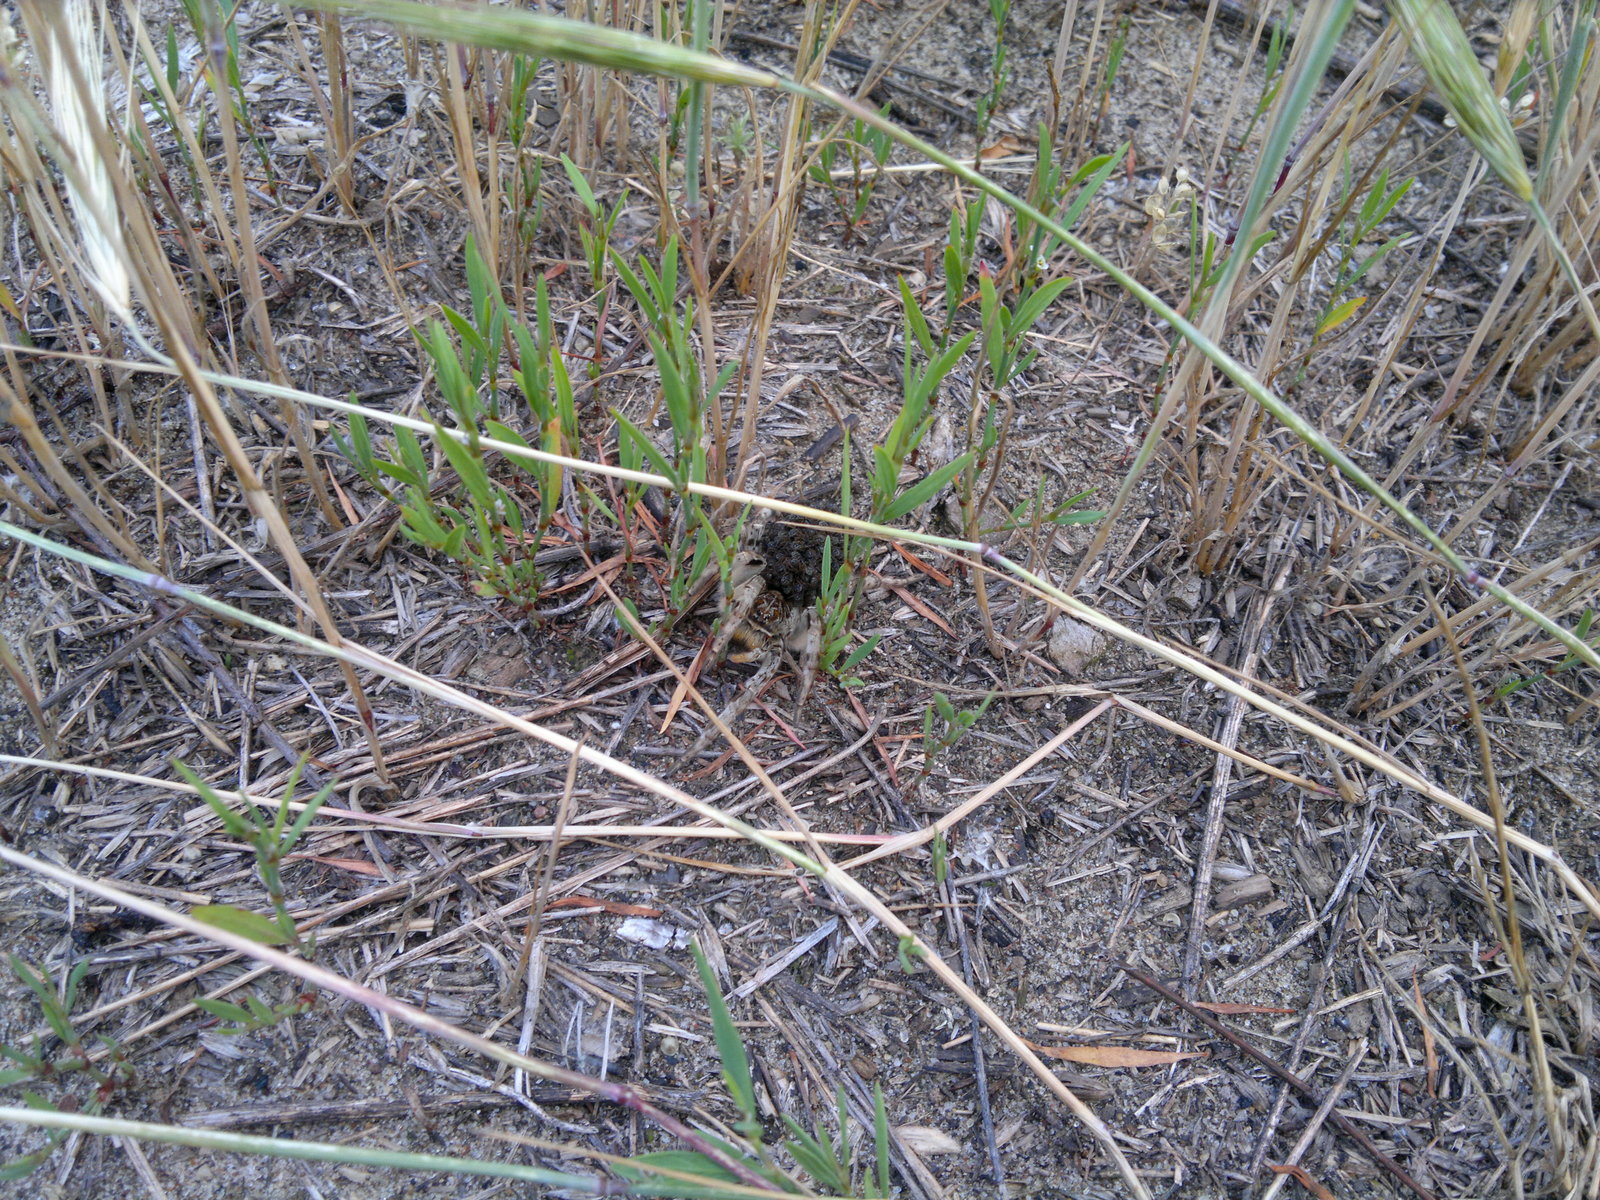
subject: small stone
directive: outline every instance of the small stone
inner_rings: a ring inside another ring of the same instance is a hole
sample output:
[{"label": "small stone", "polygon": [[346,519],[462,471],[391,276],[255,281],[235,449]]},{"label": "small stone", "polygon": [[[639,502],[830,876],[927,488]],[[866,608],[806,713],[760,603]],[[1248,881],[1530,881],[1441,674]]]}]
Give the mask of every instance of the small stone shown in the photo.
[{"label": "small stone", "polygon": [[1184,613],[1193,613],[1199,608],[1202,597],[1202,582],[1199,576],[1192,575],[1174,585],[1167,593],[1168,604],[1173,608]]},{"label": "small stone", "polygon": [[1105,652],[1107,645],[1105,637],[1092,627],[1072,619],[1058,616],[1048,642],[1048,651],[1050,658],[1070,676],[1079,676],[1097,658]]}]

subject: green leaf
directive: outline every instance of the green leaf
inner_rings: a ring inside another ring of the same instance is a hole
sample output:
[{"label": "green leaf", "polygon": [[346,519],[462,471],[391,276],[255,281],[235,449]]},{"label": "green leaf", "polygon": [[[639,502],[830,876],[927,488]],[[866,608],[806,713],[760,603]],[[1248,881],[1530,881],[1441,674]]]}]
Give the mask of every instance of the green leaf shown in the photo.
[{"label": "green leaf", "polygon": [[35,972],[28,964],[16,955],[10,955],[9,960],[12,971],[33,993],[47,1024],[61,1041],[69,1045],[77,1045],[78,1039],[70,1024],[70,1018],[56,994],[48,971]]},{"label": "green leaf", "polygon": [[842,1168],[837,1152],[831,1139],[819,1125],[816,1134],[808,1133],[790,1116],[783,1114],[782,1120],[793,1136],[784,1144],[799,1166],[822,1189],[829,1193],[847,1194],[849,1187],[848,1172]]},{"label": "green leaf", "polygon": [[1374,265],[1380,261],[1405,239],[1406,235],[1398,235],[1385,242],[1360,262],[1349,274],[1343,282],[1345,287],[1349,287],[1360,281]]},{"label": "green leaf", "polygon": [[[648,1185],[648,1195],[694,1198],[700,1200],[746,1200],[749,1193],[738,1177],[719,1164],[699,1152],[684,1150],[670,1150],[642,1154],[614,1164],[613,1168],[624,1181]],[[702,1184],[664,1178],[651,1166],[698,1176],[708,1181]],[[725,1190],[716,1184],[735,1185],[739,1190]]]},{"label": "green leaf", "polygon": [[446,305],[441,305],[443,315],[459,336],[463,345],[482,355],[488,355],[488,345],[471,320]]},{"label": "green leaf", "polygon": [[299,840],[319,809],[332,794],[335,782],[330,780],[307,803],[278,845],[281,852],[287,852]]},{"label": "green leaf", "polygon": [[415,486],[426,490],[429,479],[429,464],[415,432],[408,427],[400,426],[395,429],[396,444],[400,461],[416,481]]},{"label": "green leaf", "polygon": [[1020,339],[1071,283],[1071,279],[1058,279],[1035,290],[1018,308],[1012,323],[1011,335],[1013,339]]},{"label": "green leaf", "polygon": [[532,448],[521,434],[502,423],[488,418],[485,422],[485,432],[490,438],[526,449]]},{"label": "green leaf", "polygon": [[495,281],[490,274],[488,266],[473,235],[468,233],[465,244],[466,270],[473,313],[479,323],[472,331],[474,337],[473,346],[481,353],[488,355],[488,343],[497,343],[498,339],[492,336],[486,340],[478,333],[480,328],[490,328],[492,332],[502,307],[500,303]]},{"label": "green leaf", "polygon": [[441,551],[451,534],[437,519],[435,508],[424,499],[421,503],[402,505],[403,531],[419,544]]},{"label": "green leaf", "polygon": [[837,673],[842,676],[846,674],[869,655],[877,646],[881,640],[882,634],[874,634],[852,652],[839,667]]},{"label": "green leaf", "polygon": [[969,451],[939,468],[908,489],[887,506],[882,516],[883,523],[890,523],[919,507],[938,494],[961,472],[965,470],[972,457]]},{"label": "green leaf", "polygon": [[756,1124],[759,1120],[749,1062],[741,1036],[733,1021],[710,966],[698,942],[694,941],[691,946],[710,1012],[715,1041],[723,1067],[723,1077],[732,1100],[747,1122]]},{"label": "green leaf", "polygon": [[1088,170],[1088,181],[1058,222],[1070,231],[1087,206],[1112,172],[1128,151],[1130,143],[1125,141],[1116,151],[1109,155],[1090,160],[1074,176],[1072,182],[1076,185]]},{"label": "green leaf", "polygon": [[36,1170],[48,1159],[56,1147],[66,1137],[66,1131],[51,1131],[47,1146],[0,1166],[0,1181],[10,1181],[25,1178]]},{"label": "green leaf", "polygon": [[619,436],[623,437],[641,453],[658,474],[666,477],[674,490],[682,490],[683,482],[681,475],[670,465],[651,439],[618,411],[613,409],[612,414],[619,427]]},{"label": "green leaf", "polygon": [[[618,251],[613,247],[610,251],[613,266],[645,316],[645,323],[648,328],[659,329],[662,322],[662,315],[653,298],[649,289]],[[641,267],[648,272],[648,264],[641,262]]]},{"label": "green leaf", "polygon": [[332,437],[341,454],[351,462],[364,477],[370,477],[374,471],[372,445],[367,421],[361,413],[351,413],[348,424],[350,433],[348,441],[335,432]]},{"label": "green leaf", "polygon": [[447,459],[454,468],[475,504],[481,509],[490,510],[493,505],[493,495],[487,473],[480,454],[462,442],[450,432],[436,425],[435,429],[438,442]]},{"label": "green leaf", "polygon": [[567,176],[584,207],[594,219],[599,219],[601,215],[600,207],[590,186],[581,171],[566,154],[562,152],[560,159]]},{"label": "green leaf", "polygon": [[926,957],[926,951],[916,943],[915,939],[908,934],[899,939],[897,947],[897,958],[902,971],[907,974],[915,974],[917,970],[916,960]]},{"label": "green leaf", "polygon": [[1331,331],[1351,318],[1361,306],[1365,304],[1367,296],[1355,296],[1337,305],[1327,313],[1317,325],[1316,333],[1319,337]]},{"label": "green leaf", "polygon": [[897,278],[902,300],[906,328],[912,335],[925,356],[931,357],[933,353],[933,343],[925,317],[903,276]]},{"label": "green leaf", "polygon": [[283,944],[289,940],[275,922],[260,914],[230,905],[198,905],[191,908],[190,913],[195,919],[228,933],[265,945]]},{"label": "green leaf", "polygon": [[224,829],[229,835],[249,844],[253,844],[260,830],[252,808],[249,820],[232,808],[203,780],[180,760],[173,760],[173,767],[199,794],[218,817]]},{"label": "green leaf", "polygon": [[877,1189],[879,1198],[886,1198],[890,1196],[890,1161],[888,1143],[889,1137],[887,1113],[882,1090],[881,1083],[874,1082],[874,1143],[877,1179]]},{"label": "green leaf", "polygon": [[219,1020],[242,1026],[250,1026],[252,1018],[249,1012],[241,1006],[224,1000],[205,997],[196,997],[193,1001],[196,1007]]},{"label": "green leaf", "polygon": [[964,335],[959,341],[931,361],[925,375],[922,376],[919,390],[923,399],[932,395],[938,385],[966,352],[977,335],[977,331],[973,330]]},{"label": "green leaf", "polygon": [[739,365],[737,361],[730,361],[720,370],[716,379],[707,394],[708,401],[713,401],[718,397],[737,371]]},{"label": "green leaf", "polygon": [[414,475],[410,470],[403,466],[381,460],[374,460],[374,465],[377,472],[390,478],[401,484],[419,491],[427,491],[427,481],[426,476]]}]

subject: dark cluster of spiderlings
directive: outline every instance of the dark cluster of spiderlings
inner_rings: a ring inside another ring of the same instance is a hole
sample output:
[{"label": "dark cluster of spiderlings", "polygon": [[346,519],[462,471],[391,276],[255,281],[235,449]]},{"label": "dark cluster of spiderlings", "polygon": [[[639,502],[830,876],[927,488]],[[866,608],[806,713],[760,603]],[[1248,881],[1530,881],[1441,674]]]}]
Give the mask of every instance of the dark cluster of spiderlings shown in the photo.
[{"label": "dark cluster of spiderlings", "polygon": [[[763,574],[767,588],[777,592],[796,607],[809,605],[820,593],[822,557],[824,535],[814,529],[800,528],[774,520],[762,533],[759,550],[765,564]],[[840,560],[841,547],[836,539],[833,548],[833,561],[836,567]]]}]

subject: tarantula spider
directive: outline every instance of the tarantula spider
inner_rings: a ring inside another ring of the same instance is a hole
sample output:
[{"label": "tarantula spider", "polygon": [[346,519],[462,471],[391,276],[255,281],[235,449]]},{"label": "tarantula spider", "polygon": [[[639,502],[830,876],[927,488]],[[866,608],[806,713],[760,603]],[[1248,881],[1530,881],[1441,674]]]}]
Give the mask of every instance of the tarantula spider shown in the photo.
[{"label": "tarantula spider", "polygon": [[812,605],[796,602],[768,585],[766,559],[758,552],[746,550],[736,556],[730,570],[730,587],[722,594],[717,632],[712,644],[713,658],[758,665],[757,673],[746,685],[746,694],[752,697],[785,661],[793,668],[798,682],[796,708],[803,704],[814,682],[821,645],[822,628]]}]

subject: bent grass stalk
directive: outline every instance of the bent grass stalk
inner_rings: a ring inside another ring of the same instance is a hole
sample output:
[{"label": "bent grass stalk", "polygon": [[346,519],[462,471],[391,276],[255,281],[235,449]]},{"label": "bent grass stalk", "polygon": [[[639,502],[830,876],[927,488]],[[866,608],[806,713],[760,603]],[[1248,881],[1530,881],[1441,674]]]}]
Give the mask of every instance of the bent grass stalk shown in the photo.
[{"label": "bent grass stalk", "polygon": [[[1600,668],[1600,651],[1466,562],[1448,542],[1222,347],[1145,286],[1048,215],[964,163],[847,96],[821,84],[807,84],[770,72],[653,41],[649,38],[554,17],[497,8],[439,10],[415,0],[305,0],[308,7],[353,13],[385,21],[424,36],[642,72],[786,92],[831,105],[881,131],[1038,225],[1097,268],[1187,340],[1217,368],[1327,462],[1386,507],[1423,539],[1469,586],[1486,590],[1513,612],[1550,635],[1592,667]],[[1347,13],[1350,0],[1344,0],[1339,13]]]}]

